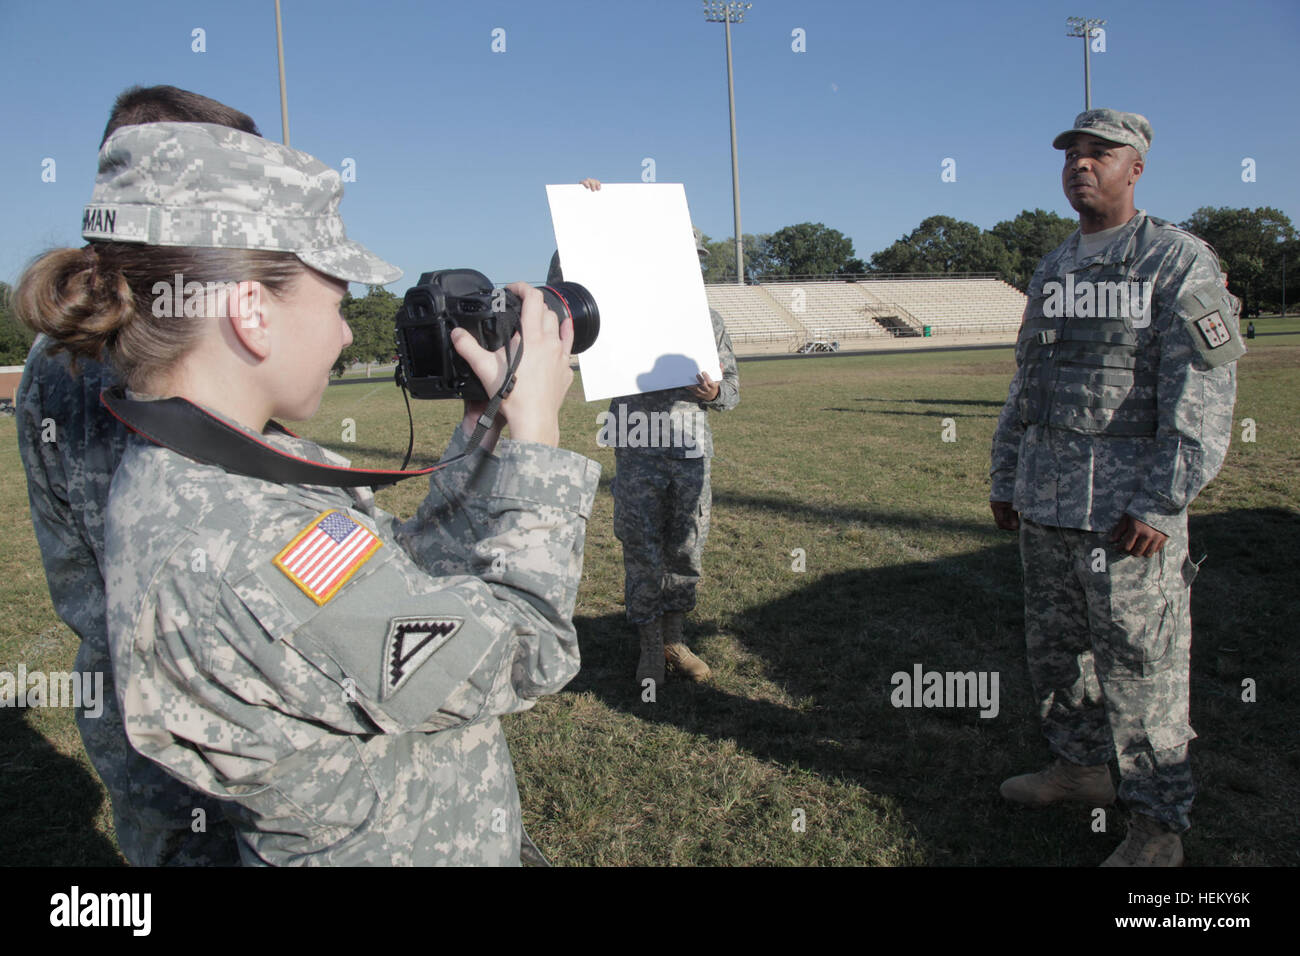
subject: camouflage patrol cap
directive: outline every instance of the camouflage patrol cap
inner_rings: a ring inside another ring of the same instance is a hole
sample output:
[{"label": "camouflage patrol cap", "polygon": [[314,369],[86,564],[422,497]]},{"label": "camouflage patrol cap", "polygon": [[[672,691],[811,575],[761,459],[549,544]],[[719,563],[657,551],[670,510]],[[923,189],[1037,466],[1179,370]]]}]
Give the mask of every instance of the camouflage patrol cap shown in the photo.
[{"label": "camouflage patrol cap", "polygon": [[700,229],[692,226],[692,230],[697,251],[697,254],[701,257],[706,257],[708,254],[708,250],[703,241],[703,235]]},{"label": "camouflage patrol cap", "polygon": [[1153,136],[1152,127],[1146,118],[1139,114],[1107,109],[1093,109],[1077,114],[1073,128],[1060,133],[1052,142],[1055,149],[1065,149],[1077,133],[1087,133],[1105,141],[1131,146],[1144,158],[1150,146]]},{"label": "camouflage patrol cap", "polygon": [[396,281],[403,273],[347,237],[338,208],[343,192],[340,174],[308,154],[235,129],[214,124],[164,122],[122,127],[108,138],[100,150],[98,173],[91,201],[84,209],[81,234],[85,239],[172,246],[268,250],[294,253],[308,266],[338,279],[376,285]]}]

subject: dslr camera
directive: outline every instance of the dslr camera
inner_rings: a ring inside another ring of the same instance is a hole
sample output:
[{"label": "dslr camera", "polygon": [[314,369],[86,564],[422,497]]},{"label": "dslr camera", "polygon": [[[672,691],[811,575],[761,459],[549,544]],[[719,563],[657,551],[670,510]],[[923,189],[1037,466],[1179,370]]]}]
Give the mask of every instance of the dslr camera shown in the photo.
[{"label": "dslr camera", "polygon": [[[473,269],[452,269],[422,273],[417,285],[409,289],[395,318],[395,336],[399,361],[396,377],[413,397],[424,399],[460,398],[483,401],[491,396],[451,344],[451,330],[460,327],[471,333],[481,347],[492,352],[504,347],[519,328],[521,299],[506,289],[496,289],[486,275]],[[562,323],[566,317],[572,319],[574,331],[572,354],[582,353],[594,343],[599,331],[599,313],[593,297],[582,285],[570,281],[535,287],[542,292],[546,307],[554,311]]]}]

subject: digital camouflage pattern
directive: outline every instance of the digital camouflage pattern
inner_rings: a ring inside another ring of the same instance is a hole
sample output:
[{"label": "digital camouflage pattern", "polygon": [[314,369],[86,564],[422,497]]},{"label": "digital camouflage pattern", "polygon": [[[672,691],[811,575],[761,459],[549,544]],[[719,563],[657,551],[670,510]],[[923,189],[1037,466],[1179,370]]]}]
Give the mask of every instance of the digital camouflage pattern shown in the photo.
[{"label": "digital camouflage pattern", "polygon": [[[100,404],[99,391],[116,383],[108,366],[82,360],[77,377],[70,375],[68,354],[46,355],[50,340],[40,335],[29,353],[16,401],[19,446],[27,479],[33,524],[55,610],[81,640],[75,666],[78,672],[103,673],[104,695],[102,714],[93,719],[76,710],[77,723],[88,757],[104,783],[112,805],[117,843],[132,865],[234,865],[238,860],[234,829],[224,820],[220,803],[181,783],[129,746],[116,696],[107,639],[105,588],[101,568],[104,552],[104,530],[111,480],[125,448],[127,432]],[[201,827],[196,830],[195,810],[203,810]]]},{"label": "digital camouflage pattern", "polygon": [[670,434],[683,436],[680,442],[661,441],[653,445],[634,448],[616,448],[620,458],[628,453],[657,455],[674,458],[711,458],[714,454],[711,428],[707,414],[700,414],[701,410],[727,411],[735,408],[739,402],[738,368],[730,339],[720,314],[710,308],[710,315],[722,373],[718,396],[713,402],[703,402],[696,398],[684,387],[617,397],[610,400],[609,413],[615,421],[638,412],[647,417],[656,414],[669,416]]},{"label": "digital camouflage pattern", "polygon": [[1055,149],[1066,149],[1076,134],[1085,133],[1107,141],[1133,147],[1142,157],[1146,156],[1153,138],[1153,131],[1147,118],[1139,114],[1103,108],[1084,111],[1077,115],[1072,128],[1057,135],[1052,142]]},{"label": "digital camouflage pattern", "polygon": [[[1027,306],[1017,345],[1017,369],[993,439],[991,501],[1010,501],[1020,514],[1029,666],[1051,750],[1073,763],[1101,763],[1116,755],[1121,773],[1120,797],[1178,832],[1186,830],[1193,791],[1186,745],[1195,735],[1188,722],[1191,563],[1187,554],[1187,506],[1221,468],[1229,445],[1235,390],[1235,361],[1244,350],[1237,326],[1238,302],[1226,293],[1216,254],[1196,237],[1139,211],[1098,254],[1078,258],[1079,231],[1042,260],[1030,283]],[[1076,288],[1108,282],[1150,284],[1150,311],[1144,315],[1071,315],[1047,308],[1053,285],[1068,281]],[[1169,536],[1162,551],[1149,559],[1123,554],[1108,540],[1109,534],[1126,512]],[[1093,571],[1101,548],[1105,570]]]},{"label": "digital camouflage pattern", "polygon": [[652,454],[641,454],[638,448],[618,454],[612,490],[614,498],[614,531],[622,546],[625,571],[625,605],[628,618],[634,624],[647,623],[667,612],[692,610],[696,603],[696,587],[702,571],[702,555],[711,522],[710,458],[680,459]]},{"label": "digital camouflage pattern", "polygon": [[666,414],[673,423],[668,434],[684,436],[680,443],[662,441],[651,447],[616,447],[616,472],[613,482],[615,534],[622,544],[625,570],[625,604],[629,620],[635,625],[647,622],[668,611],[688,611],[694,608],[703,552],[711,517],[710,460],[715,452],[706,409],[733,410],[739,403],[738,367],[721,315],[710,311],[722,373],[718,397],[713,402],[701,402],[683,387],[612,399],[609,411],[615,421],[638,412],[646,416]]},{"label": "digital camouflage pattern", "polygon": [[[1184,231],[1139,212],[1099,254],[1075,262],[1079,231],[1043,259],[1030,282],[1025,315],[1017,345],[1017,369],[993,439],[991,500],[1011,501],[1018,512],[1039,524],[1108,532],[1126,512],[1166,534],[1222,466],[1229,443],[1236,384],[1234,360],[1244,351],[1237,326],[1237,301],[1226,293],[1217,257],[1204,243]],[[1097,328],[1101,319],[1044,315],[1048,282],[1063,282],[1072,271],[1076,288],[1081,281],[1152,282],[1150,323],[1142,328],[1125,319],[1134,342],[1125,355],[1100,356],[1100,350],[1069,336]],[[1197,297],[1215,301],[1231,339],[1211,350],[1197,323],[1208,311]],[[1106,434],[1119,422],[1139,433]],[[1064,428],[1067,413],[1074,421]]]},{"label": "digital camouflage pattern", "polygon": [[1095,766],[1117,758],[1121,777],[1119,798],[1178,832],[1187,831],[1194,790],[1188,757],[1188,742],[1196,736],[1189,723],[1190,583],[1197,570],[1188,556],[1185,517],[1156,556],[1145,558],[1124,553],[1103,534],[1021,522],[1020,538],[1026,597],[1026,632],[1029,670],[1049,750],[1073,764]]},{"label": "digital camouflage pattern", "polygon": [[[577,672],[580,658],[572,620],[586,527],[600,466],[571,452],[511,440],[430,476],[430,492],[411,521],[401,522],[377,507],[369,490],[277,485],[202,465],[133,437],[113,488],[106,536],[110,642],[127,731],[135,747],[199,789],[228,801],[245,865],[327,865],[518,864],[522,823],[513,769],[498,715],[529,709],[542,694],[558,692]],[[272,560],[318,517],[334,509],[378,538],[380,547],[322,604],[300,589]],[[262,438],[293,454],[333,465],[346,461],[305,440],[269,433]],[[466,440],[458,427],[447,455],[460,453]]]},{"label": "digital camouflage pattern", "polygon": [[401,270],[378,258],[359,243],[348,239],[338,208],[344,193],[339,173],[308,154],[238,130],[216,124],[163,122],[126,126],[113,133],[100,148],[97,179],[92,198],[83,211],[82,234],[86,239],[168,246],[232,248],[293,252],[310,267],[342,280],[383,285],[401,278]]}]

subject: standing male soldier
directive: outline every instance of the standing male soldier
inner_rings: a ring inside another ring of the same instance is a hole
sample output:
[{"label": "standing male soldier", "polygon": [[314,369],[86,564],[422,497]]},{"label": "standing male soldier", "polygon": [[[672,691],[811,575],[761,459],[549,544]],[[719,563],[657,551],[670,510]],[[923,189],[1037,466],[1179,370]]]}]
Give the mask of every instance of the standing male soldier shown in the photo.
[{"label": "standing male soldier", "polygon": [[1187,744],[1195,735],[1188,722],[1190,625],[1189,587],[1197,569],[1187,554],[1187,506],[1221,468],[1228,448],[1235,391],[1235,361],[1243,352],[1232,297],[1225,291],[1216,254],[1200,239],[1134,208],[1133,195],[1153,135],[1148,121],[1136,114],[1098,108],[1081,114],[1052,144],[1065,152],[1062,187],[1080,218],[1080,230],[1042,260],[1033,278],[1017,349],[1017,370],[993,440],[991,506],[998,528],[1019,530],[1025,583],[1025,628],[1030,673],[1054,764],[1045,770],[1011,778],[1001,785],[1004,798],[1036,807],[1072,799],[1100,806],[1116,799],[1107,761],[1118,758],[1121,798],[1134,810],[1126,839],[1103,865],[1181,865],[1193,791]]},{"label": "standing male soldier", "polygon": [[[82,640],[76,659],[77,672],[104,674],[103,712],[95,719],[76,714],[83,745],[111,800],[118,847],[132,865],[236,865],[239,861],[235,834],[218,801],[189,787],[134,750],[127,740],[108,651],[105,588],[101,565],[104,553],[104,524],[111,481],[125,450],[127,431],[99,402],[100,391],[117,383],[111,368],[96,362],[82,361],[74,378],[67,353],[48,356],[49,339],[39,335],[29,353],[16,402],[19,446],[27,478],[32,519],[55,611]],[[251,117],[204,96],[169,86],[128,89],[117,98],[100,145],[119,127],[162,121],[213,123],[259,134]]]},{"label": "standing male soldier", "polygon": [[[723,378],[715,383],[706,372],[698,372],[696,385],[613,398],[608,412],[614,421],[633,420],[627,416],[669,416],[670,429],[658,429],[661,440],[646,447],[616,447],[616,473],[612,481],[615,534],[622,544],[625,570],[625,606],[629,621],[638,628],[641,651],[636,676],[638,686],[651,677],[658,689],[664,682],[666,663],[674,672],[696,681],[707,680],[711,669],[684,643],[684,616],[694,608],[703,552],[711,519],[710,461],[714,451],[707,410],[733,410],[739,402],[738,368],[732,346],[719,312],[709,309]],[[547,282],[561,281],[558,251],[552,260]],[[708,254],[699,229],[693,229],[700,260]],[[580,183],[595,192],[600,189],[599,181],[588,178]]]}]

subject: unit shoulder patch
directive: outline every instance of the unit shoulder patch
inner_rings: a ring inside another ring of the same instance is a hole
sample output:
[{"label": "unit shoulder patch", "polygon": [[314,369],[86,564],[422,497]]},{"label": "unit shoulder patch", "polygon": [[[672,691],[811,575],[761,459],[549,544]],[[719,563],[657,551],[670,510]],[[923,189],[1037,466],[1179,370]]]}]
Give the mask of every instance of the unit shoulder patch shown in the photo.
[{"label": "unit shoulder patch", "polygon": [[1177,306],[1201,360],[1211,369],[1234,361],[1246,352],[1241,339],[1233,306],[1234,301],[1222,286],[1211,282],[1188,288],[1180,295]]},{"label": "unit shoulder patch", "polygon": [[341,511],[333,509],[318,516],[273,559],[273,564],[318,605],[325,605],[356,572],[382,545],[382,541],[368,529]]},{"label": "unit shoulder patch", "polygon": [[1208,347],[1212,349],[1221,347],[1231,341],[1231,333],[1217,310],[1195,321]]},{"label": "unit shoulder patch", "polygon": [[391,619],[384,645],[383,674],[380,700],[387,700],[439,649],[458,632],[463,622],[462,618],[427,618],[404,617]]}]

